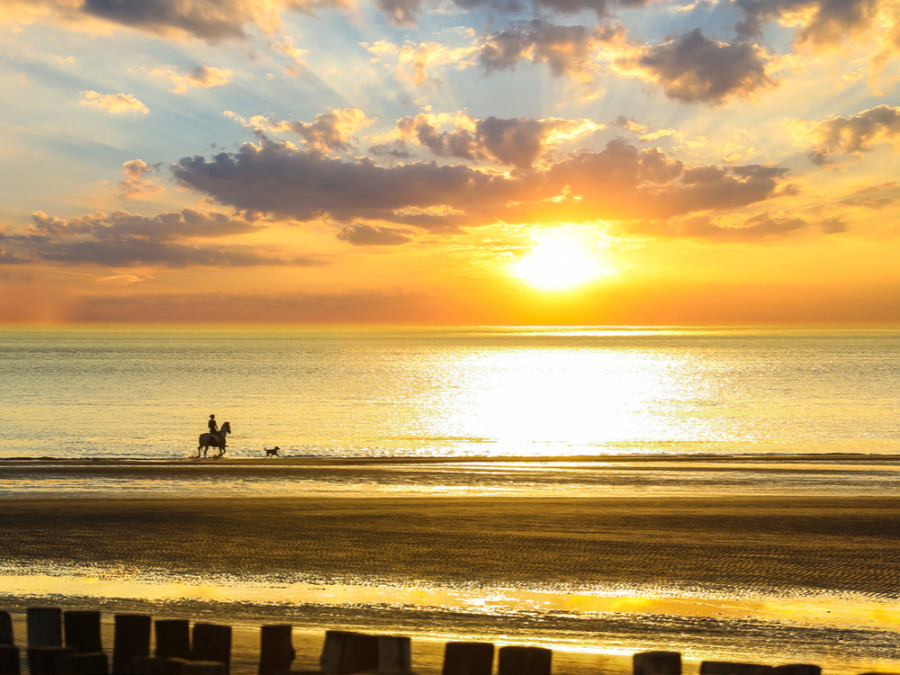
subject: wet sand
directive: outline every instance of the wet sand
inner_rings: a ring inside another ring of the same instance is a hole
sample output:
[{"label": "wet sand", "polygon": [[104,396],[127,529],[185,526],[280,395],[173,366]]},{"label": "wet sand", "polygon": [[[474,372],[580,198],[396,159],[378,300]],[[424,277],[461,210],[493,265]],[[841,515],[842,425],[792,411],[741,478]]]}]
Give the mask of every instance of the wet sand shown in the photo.
[{"label": "wet sand", "polygon": [[584,587],[650,583],[663,587],[690,583],[726,584],[743,588],[814,588],[879,594],[900,587],[900,498],[661,498],[536,499],[516,498],[292,498],[210,499],[50,499],[0,500],[0,529],[5,532],[5,559],[26,563],[107,564],[188,574],[291,575],[301,569],[306,576],[410,582],[420,579],[455,585],[476,579],[485,583],[528,584],[539,582],[573,590]]},{"label": "wet sand", "polygon": [[[884,603],[888,613],[896,611],[900,581],[900,497],[566,498],[555,499],[435,497],[317,498],[0,499],[0,531],[4,532],[4,565],[23,574],[57,573],[108,574],[111,569],[130,579],[190,583],[192,579],[227,591],[211,600],[131,599],[103,601],[103,611],[146,611],[156,616],[186,614],[244,626],[242,659],[251,659],[258,633],[251,627],[275,620],[291,621],[305,636],[305,666],[312,666],[325,628],[354,628],[455,639],[476,636],[503,642],[531,641],[545,634],[577,641],[587,634],[626,654],[648,648],[675,648],[702,659],[758,654],[775,663],[805,655],[765,653],[775,631],[782,646],[794,638],[790,602],[775,610],[758,598],[859,596]],[[653,625],[638,629],[605,606],[586,621],[572,616],[576,604],[547,609],[540,602],[587,602],[593,593],[646,593],[651,588],[661,597],[702,598],[689,636],[662,603],[645,611],[671,643],[654,642]],[[398,588],[396,604],[371,602],[364,611],[352,602],[330,603],[315,598],[276,610],[264,600],[228,599],[228,586],[246,584],[274,589],[276,603],[278,588],[299,581],[315,585]],[[412,594],[423,588],[454,589],[468,595],[505,589],[524,598],[518,612],[499,611],[494,618],[458,606],[434,610],[432,597],[417,601]],[[883,653],[881,661],[851,646],[811,656],[835,663],[856,659],[868,669],[900,666],[900,655]],[[21,609],[39,598],[62,605],[92,602],[64,594],[42,596],[38,587],[31,598],[6,592],[6,604]],[[817,620],[839,631],[845,628],[827,604],[806,611],[799,623],[814,631]],[[428,673],[439,667],[439,641],[418,640],[419,670]],[[896,625],[886,619],[884,624],[868,626],[877,646],[880,633],[896,644]],[[600,656],[572,658],[568,668],[556,672],[587,672]],[[746,604],[716,606],[708,597],[715,589]],[[756,607],[767,616],[735,616]]]}]

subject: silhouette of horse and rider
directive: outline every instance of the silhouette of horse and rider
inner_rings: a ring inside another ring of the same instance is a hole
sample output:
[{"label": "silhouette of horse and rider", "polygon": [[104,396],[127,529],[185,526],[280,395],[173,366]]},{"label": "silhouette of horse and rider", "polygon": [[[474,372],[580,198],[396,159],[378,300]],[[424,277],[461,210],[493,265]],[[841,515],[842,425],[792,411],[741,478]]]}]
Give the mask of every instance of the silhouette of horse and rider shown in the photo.
[{"label": "silhouette of horse and rider", "polygon": [[209,431],[200,435],[199,440],[197,459],[201,457],[201,449],[202,451],[202,456],[206,458],[209,447],[214,447],[219,449],[219,453],[212,458],[222,457],[226,451],[226,438],[227,434],[231,433],[230,423],[227,421],[219,428],[215,418],[215,414],[210,414],[208,424]]}]

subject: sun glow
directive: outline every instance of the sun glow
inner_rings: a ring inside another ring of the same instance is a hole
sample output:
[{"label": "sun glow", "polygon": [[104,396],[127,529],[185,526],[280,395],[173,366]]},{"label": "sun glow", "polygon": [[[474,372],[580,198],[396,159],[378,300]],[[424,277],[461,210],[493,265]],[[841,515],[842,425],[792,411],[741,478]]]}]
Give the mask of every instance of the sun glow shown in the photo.
[{"label": "sun glow", "polygon": [[528,254],[511,265],[511,272],[517,277],[533,288],[548,291],[558,291],[571,289],[612,273],[611,269],[603,264],[589,242],[581,234],[568,230],[557,230],[543,233],[537,237],[537,241]]}]

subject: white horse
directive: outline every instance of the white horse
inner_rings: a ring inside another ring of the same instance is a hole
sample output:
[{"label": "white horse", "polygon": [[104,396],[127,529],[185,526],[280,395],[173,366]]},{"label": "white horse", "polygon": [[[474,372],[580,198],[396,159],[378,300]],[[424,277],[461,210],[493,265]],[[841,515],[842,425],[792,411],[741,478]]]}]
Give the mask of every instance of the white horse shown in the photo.
[{"label": "white horse", "polygon": [[207,455],[207,451],[210,446],[218,448],[220,453],[213,458],[222,457],[226,451],[226,438],[227,434],[231,433],[230,423],[226,421],[222,425],[217,436],[207,432],[200,435],[199,440],[197,459],[201,457],[201,449],[204,459]]}]

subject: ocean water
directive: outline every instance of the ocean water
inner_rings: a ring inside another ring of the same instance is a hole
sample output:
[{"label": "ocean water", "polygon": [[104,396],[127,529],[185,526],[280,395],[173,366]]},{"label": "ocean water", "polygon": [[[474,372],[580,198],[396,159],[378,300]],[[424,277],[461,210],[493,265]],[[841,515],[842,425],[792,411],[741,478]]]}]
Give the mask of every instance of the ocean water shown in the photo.
[{"label": "ocean water", "polygon": [[415,330],[239,329],[0,329],[0,459],[28,457],[166,459],[191,457],[210,413],[231,424],[228,457],[262,457],[264,447],[279,446],[283,455],[310,457],[528,457],[629,455],[888,454],[900,452],[900,331],[885,330],[505,328],[419,329]]},{"label": "ocean water", "polygon": [[[0,603],[12,608],[51,603],[247,624],[286,621],[313,634],[327,627],[410,634],[417,641],[483,638],[499,643],[551,645],[561,674],[629,673],[626,655],[641,649],[676,649],[693,659],[816,663],[838,675],[900,668],[900,507],[900,330],[485,328],[402,330],[96,328],[92,329],[0,329],[0,497],[7,544],[0,558]],[[198,438],[210,413],[233,428],[224,460],[196,459]],[[440,656],[435,649],[418,672],[439,673]],[[263,448],[276,445],[287,460],[264,460]],[[248,516],[225,505],[233,498],[247,502]],[[175,547],[155,543],[169,537],[197,543]],[[259,498],[273,498],[284,511],[270,513]],[[253,672],[255,653],[245,651],[242,662]],[[313,666],[316,646],[307,648],[307,665]]]}]

